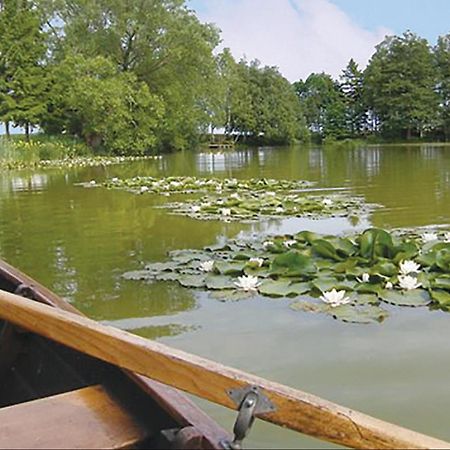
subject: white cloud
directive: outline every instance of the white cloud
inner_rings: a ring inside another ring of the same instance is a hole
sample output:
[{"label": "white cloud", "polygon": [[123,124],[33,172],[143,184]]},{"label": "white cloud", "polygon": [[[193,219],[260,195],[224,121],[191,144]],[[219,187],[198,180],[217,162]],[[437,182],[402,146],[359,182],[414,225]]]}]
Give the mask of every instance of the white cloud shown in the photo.
[{"label": "white cloud", "polygon": [[381,28],[374,31],[364,29],[351,20],[349,16],[328,0],[206,0],[205,9],[199,16],[202,20],[216,23],[222,31],[223,47],[230,47],[234,56],[238,59],[244,56],[249,60],[258,59],[265,65],[278,66],[283,74],[291,81],[305,78],[312,72],[326,72],[337,78],[350,59],[353,58],[364,68],[374,51],[374,47],[388,34],[391,34],[390,30]]}]

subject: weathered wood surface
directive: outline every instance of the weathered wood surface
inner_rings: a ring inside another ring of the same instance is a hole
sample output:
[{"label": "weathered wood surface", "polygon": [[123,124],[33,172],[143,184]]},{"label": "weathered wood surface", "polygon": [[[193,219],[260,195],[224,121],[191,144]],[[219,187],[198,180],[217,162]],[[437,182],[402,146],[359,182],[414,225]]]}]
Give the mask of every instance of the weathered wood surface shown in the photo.
[{"label": "weathered wood surface", "polygon": [[[143,391],[154,399],[162,409],[166,411],[181,427],[188,427],[192,426],[202,433],[204,438],[203,448],[221,448],[219,443],[223,440],[230,439],[230,434],[221,427],[210,417],[205,413],[186,396],[178,391],[147,377],[142,376],[125,369],[124,371],[128,377],[138,384]],[[23,284],[29,286],[33,289],[35,300],[75,314],[82,315],[79,311],[47,288],[21,271],[0,259],[0,279],[5,280],[15,286]]]},{"label": "weathered wood surface", "polygon": [[130,448],[142,442],[150,436],[148,429],[137,425],[135,419],[131,416],[100,386],[93,386],[71,392],[0,409],[0,449],[7,449],[115,449]]},{"label": "weathered wood surface", "polygon": [[89,319],[34,302],[0,290],[0,317],[70,347],[90,355],[227,407],[236,409],[236,406],[227,394],[227,390],[252,385],[259,386],[276,407],[276,411],[258,416],[262,419],[303,433],[320,439],[355,448],[450,448],[450,444],[382,421],[300,391],[182,352],[111,327],[107,327]]}]

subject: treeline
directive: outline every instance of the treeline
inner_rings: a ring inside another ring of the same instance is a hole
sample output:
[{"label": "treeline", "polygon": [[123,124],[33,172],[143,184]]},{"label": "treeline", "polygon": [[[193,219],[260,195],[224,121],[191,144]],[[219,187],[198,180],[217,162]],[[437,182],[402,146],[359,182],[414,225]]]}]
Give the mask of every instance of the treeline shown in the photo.
[{"label": "treeline", "polygon": [[201,23],[182,0],[0,0],[0,117],[8,134],[11,126],[22,126],[28,135],[31,127],[38,127],[46,134],[79,137],[95,150],[103,149],[115,154],[138,154],[191,147],[214,130],[224,130],[229,139],[261,143],[286,144],[315,137],[321,140],[376,136],[391,138],[429,137],[447,139],[450,132],[450,36],[442,37],[434,49],[423,39],[411,33],[388,38],[379,45],[366,70],[362,71],[351,60],[338,81],[325,73],[311,75],[305,80],[291,84],[273,67],[263,67],[257,62],[235,61],[227,48],[217,55],[216,49],[220,41],[220,33],[214,25]]},{"label": "treeline", "polygon": [[28,135],[31,127],[38,127],[48,134],[65,134],[79,137],[95,149],[106,149],[114,153],[138,154],[192,146],[215,127],[224,128],[229,135],[263,139],[275,143],[286,143],[302,137],[305,131],[304,119],[293,87],[275,68],[261,67],[256,63],[235,62],[228,50],[218,55],[213,53],[219,42],[219,32],[213,25],[201,23],[183,0],[0,0],[0,120],[4,122],[8,133],[11,125],[23,127]]},{"label": "treeline", "polygon": [[405,139],[424,138],[440,140],[448,140],[450,136],[450,34],[439,38],[437,44],[431,48],[428,41],[408,31],[401,36],[389,36],[378,46],[366,69],[362,72],[352,59],[337,81],[325,73],[311,74],[306,80],[294,83],[296,91],[302,103],[308,126],[313,135],[320,139],[336,139],[357,138],[373,136],[388,139]]}]

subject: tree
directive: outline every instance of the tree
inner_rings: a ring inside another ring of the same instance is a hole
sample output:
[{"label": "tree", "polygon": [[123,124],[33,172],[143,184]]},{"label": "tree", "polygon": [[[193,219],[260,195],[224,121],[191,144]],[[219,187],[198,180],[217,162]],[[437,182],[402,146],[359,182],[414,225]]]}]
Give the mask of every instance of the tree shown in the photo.
[{"label": "tree", "polygon": [[163,102],[156,96],[151,94],[146,84],[137,80],[135,74],[119,72],[113,63],[103,57],[88,58],[77,56],[67,58],[54,68],[52,77],[55,87],[50,97],[49,108],[43,126],[46,131],[72,134],[84,139],[91,148],[105,148],[117,154],[142,154],[156,148],[159,142],[158,133],[160,123],[164,113]]},{"label": "tree", "polygon": [[41,21],[38,13],[31,3],[25,0],[2,0],[0,4],[0,117],[6,124],[6,128],[9,132],[9,121],[24,127],[28,139],[30,126],[38,124],[42,115],[45,110],[47,86],[45,69],[43,62],[46,50],[46,36],[41,30]]},{"label": "tree", "polygon": [[305,125],[302,111],[292,86],[274,67],[260,67],[259,61],[254,61],[249,64],[243,60],[237,64],[228,59],[228,74],[225,105],[226,111],[224,115],[226,119],[225,124],[227,132],[236,133],[246,138],[267,143],[286,144],[305,137]]},{"label": "tree", "polygon": [[438,73],[438,83],[439,105],[439,116],[440,126],[447,141],[450,136],[450,34],[439,37],[438,42],[434,50],[435,60]]},{"label": "tree", "polygon": [[363,95],[363,73],[358,67],[358,65],[352,58],[340,77],[340,88],[344,96],[346,129],[350,136],[354,137],[357,136],[363,132],[367,125],[367,113]]},{"label": "tree", "polygon": [[406,32],[401,36],[394,36],[388,37],[378,46],[365,72],[365,79],[364,86],[368,103],[372,110],[380,119],[382,131],[388,135],[410,138],[415,134],[421,136],[435,125],[437,106],[437,97],[435,91],[436,80],[432,54],[427,41],[410,32]]},{"label": "tree", "polygon": [[339,84],[334,81],[330,75],[323,73],[317,74],[313,72],[303,83],[302,79],[293,85],[304,109],[307,123],[311,131],[323,138],[337,138],[344,137],[345,133],[345,104],[343,95],[340,89]]},{"label": "tree", "polygon": [[49,22],[63,26],[63,33],[57,30],[54,34],[60,37],[59,45],[55,45],[55,57],[61,59],[66,55],[81,54],[88,58],[99,56],[109,59],[120,72],[134,74],[139,81],[145,82],[152,93],[163,99],[165,107],[160,129],[162,146],[176,148],[183,148],[196,139],[201,129],[208,125],[210,118],[210,99],[214,94],[214,87],[217,81],[217,69],[213,51],[219,41],[218,32],[215,27],[201,23],[195,15],[185,5],[184,0],[79,0],[75,2],[68,0],[55,0],[50,2],[53,8],[53,17]]}]

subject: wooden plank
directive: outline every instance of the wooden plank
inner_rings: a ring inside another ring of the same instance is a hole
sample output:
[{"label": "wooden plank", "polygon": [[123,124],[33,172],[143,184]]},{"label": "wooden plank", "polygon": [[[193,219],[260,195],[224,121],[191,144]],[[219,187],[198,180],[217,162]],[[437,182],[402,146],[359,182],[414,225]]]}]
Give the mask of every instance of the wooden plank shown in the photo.
[{"label": "wooden plank", "polygon": [[[188,397],[176,390],[166,385],[124,369],[124,373],[143,390],[146,394],[151,396],[159,405],[163,409],[178,423],[180,427],[186,427],[193,426],[203,434],[205,441],[205,448],[221,448],[220,442],[225,439],[230,439],[229,433],[222,428],[191,401]],[[41,284],[11,265],[0,259],[0,277],[6,280],[14,286],[24,284],[32,287],[36,295],[36,299],[42,303],[53,306],[66,311],[81,315],[78,310]]]},{"label": "wooden plank", "polygon": [[245,387],[251,385],[259,386],[276,407],[276,411],[258,416],[262,419],[303,433],[320,439],[355,448],[450,448],[450,444],[382,421],[300,391],[185,353],[114,328],[104,326],[86,318],[33,302],[0,290],[0,317],[82,352],[143,375],[235,410],[236,406],[227,394],[227,390]]},{"label": "wooden plank", "polygon": [[100,386],[94,386],[67,393],[0,409],[0,449],[21,449],[25,448],[42,449],[104,449],[108,448],[115,449],[129,448],[138,444],[149,437],[147,430],[138,426],[133,418]]}]

